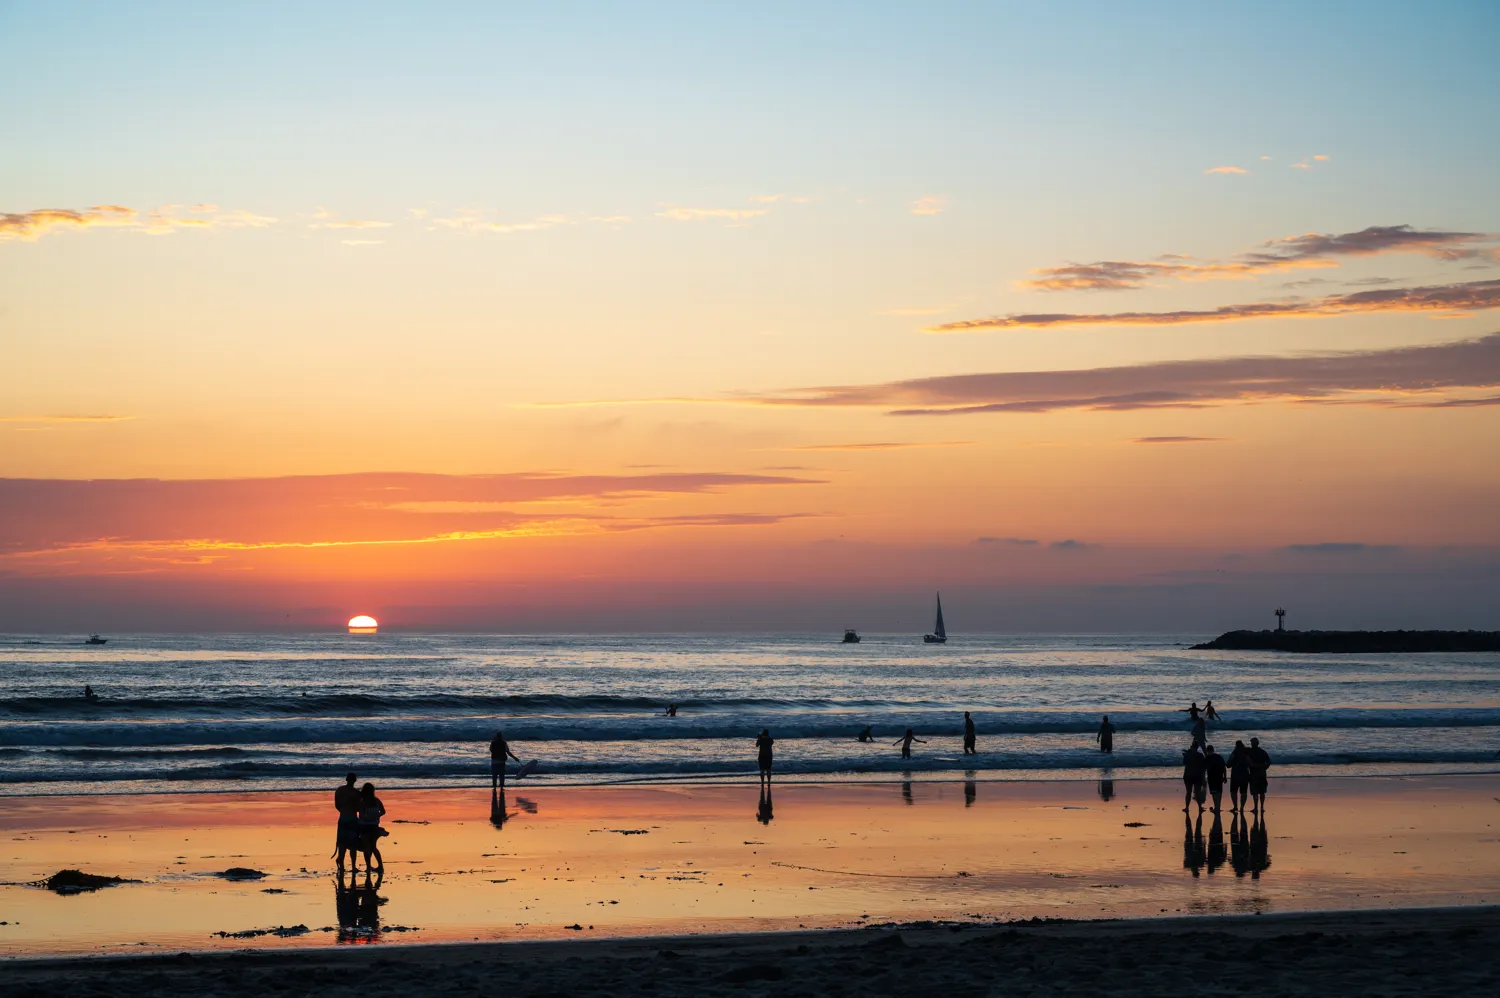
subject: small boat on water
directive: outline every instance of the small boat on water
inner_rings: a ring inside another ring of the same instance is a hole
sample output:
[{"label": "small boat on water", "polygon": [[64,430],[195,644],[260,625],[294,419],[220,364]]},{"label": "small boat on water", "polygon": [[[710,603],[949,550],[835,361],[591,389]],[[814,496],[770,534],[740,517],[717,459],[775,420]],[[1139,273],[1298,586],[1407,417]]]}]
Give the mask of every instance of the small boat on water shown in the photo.
[{"label": "small boat on water", "polygon": [[924,635],[924,643],[936,643],[941,644],[946,643],[947,638],[942,611],[940,592],[937,597],[935,626],[933,632]]},{"label": "small boat on water", "polygon": [[862,639],[855,629],[846,629],[841,643],[848,644],[855,643],[859,643]]},{"label": "small boat on water", "polygon": [[104,638],[97,634],[91,634],[87,640],[84,643],[88,645],[103,645],[107,643],[108,639]]}]

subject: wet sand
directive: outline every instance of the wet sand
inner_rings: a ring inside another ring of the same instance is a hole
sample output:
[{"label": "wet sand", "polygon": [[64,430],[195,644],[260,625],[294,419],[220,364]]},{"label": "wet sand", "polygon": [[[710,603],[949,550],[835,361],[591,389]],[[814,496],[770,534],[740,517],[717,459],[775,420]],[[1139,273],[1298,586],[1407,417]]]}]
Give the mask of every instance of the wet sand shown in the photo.
[{"label": "wet sand", "polygon": [[[170,953],[216,949],[283,949],[378,943],[388,959],[400,944],[798,931],[942,919],[977,928],[1031,917],[1089,919],[1500,904],[1500,776],[1412,779],[1285,779],[1276,781],[1265,822],[1240,828],[1229,814],[1183,817],[1179,785],[1153,781],[785,786],[765,801],[756,786],[521,788],[492,816],[489,791],[394,791],[382,795],[388,808],[384,879],[335,880],[331,793],[4,799],[0,811],[0,951],[10,959],[51,954]],[[141,881],[71,896],[25,885],[66,868]],[[265,877],[237,882],[213,875],[235,866],[262,871]],[[1403,932],[1425,922],[1402,917]]]}]

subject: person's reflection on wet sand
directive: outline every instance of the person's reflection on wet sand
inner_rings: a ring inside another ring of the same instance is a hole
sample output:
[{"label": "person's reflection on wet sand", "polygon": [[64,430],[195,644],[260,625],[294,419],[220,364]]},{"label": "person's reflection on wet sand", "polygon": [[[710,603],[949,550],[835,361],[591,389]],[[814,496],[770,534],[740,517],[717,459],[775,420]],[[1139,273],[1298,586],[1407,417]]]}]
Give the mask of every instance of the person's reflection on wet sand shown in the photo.
[{"label": "person's reflection on wet sand", "polygon": [[1251,875],[1253,879],[1259,879],[1260,873],[1270,867],[1271,863],[1268,851],[1269,841],[1267,829],[1262,815],[1257,814],[1249,833],[1249,848]]},{"label": "person's reflection on wet sand", "polygon": [[492,796],[489,820],[497,830],[502,828],[509,817],[506,808],[506,798],[503,792],[492,789]]},{"label": "person's reflection on wet sand", "polygon": [[357,943],[377,942],[380,935],[380,907],[388,900],[380,896],[378,892],[383,882],[383,870],[372,876],[367,870],[362,878],[352,870],[346,883],[342,871],[336,877],[336,915],[338,922],[338,943]]},{"label": "person's reflection on wet sand", "polygon": [[1196,828],[1190,816],[1185,815],[1184,856],[1183,863],[1184,869],[1190,869],[1195,878],[1199,877],[1205,862],[1205,847],[1202,829],[1202,812],[1200,811],[1197,818]]},{"label": "person's reflection on wet sand", "polygon": [[1098,784],[1098,794],[1101,800],[1106,803],[1110,802],[1116,795],[1112,770],[1107,768],[1101,771],[1101,775]]},{"label": "person's reflection on wet sand", "polygon": [[964,784],[964,795],[966,808],[973,806],[977,796],[977,785],[976,781],[972,779],[967,779]]},{"label": "person's reflection on wet sand", "polygon": [[772,792],[769,784],[761,784],[756,820],[767,826],[774,818]]},{"label": "person's reflection on wet sand", "polygon": [[1209,837],[1207,856],[1207,872],[1211,875],[1225,864],[1226,856],[1226,849],[1220,812],[1216,808],[1213,812],[1213,817]]},{"label": "person's reflection on wet sand", "polygon": [[907,778],[903,780],[902,787],[902,794],[904,801],[907,805],[914,805],[914,800],[912,794],[912,783],[907,773]]},{"label": "person's reflection on wet sand", "polygon": [[1242,879],[1250,870],[1250,854],[1247,828],[1245,818],[1242,813],[1237,812],[1232,814],[1230,834],[1230,861],[1236,877]]}]

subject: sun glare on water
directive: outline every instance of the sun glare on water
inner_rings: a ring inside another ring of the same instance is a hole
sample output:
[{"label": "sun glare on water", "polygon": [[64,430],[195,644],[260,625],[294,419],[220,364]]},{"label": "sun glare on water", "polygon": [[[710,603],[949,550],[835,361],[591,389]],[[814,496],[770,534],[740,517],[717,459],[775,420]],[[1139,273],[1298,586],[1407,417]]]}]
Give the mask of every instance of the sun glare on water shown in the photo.
[{"label": "sun glare on water", "polygon": [[377,632],[378,624],[375,618],[367,615],[356,615],[348,621],[348,629],[350,634],[372,634]]}]

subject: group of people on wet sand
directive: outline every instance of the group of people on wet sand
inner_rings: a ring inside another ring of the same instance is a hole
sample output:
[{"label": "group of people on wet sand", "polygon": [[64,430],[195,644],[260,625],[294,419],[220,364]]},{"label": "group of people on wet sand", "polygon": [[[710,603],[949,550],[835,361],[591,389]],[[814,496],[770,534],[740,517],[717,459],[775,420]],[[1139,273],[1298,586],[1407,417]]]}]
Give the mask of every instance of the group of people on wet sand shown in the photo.
[{"label": "group of people on wet sand", "polygon": [[1190,746],[1183,751],[1184,814],[1195,800],[1201,813],[1209,797],[1213,800],[1211,811],[1220,812],[1224,784],[1228,779],[1232,812],[1243,813],[1248,802],[1253,812],[1260,813],[1265,805],[1271,759],[1257,737],[1252,737],[1248,747],[1239,739],[1226,759],[1206,739],[1206,722],[1220,718],[1210,699],[1201,710],[1195,701],[1185,710],[1192,722]]}]

